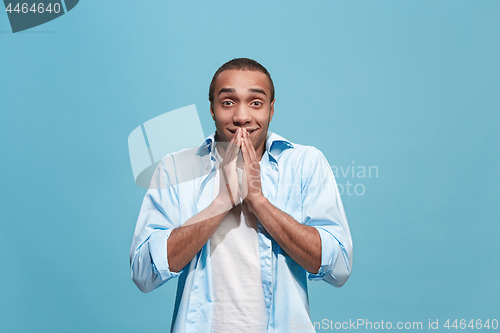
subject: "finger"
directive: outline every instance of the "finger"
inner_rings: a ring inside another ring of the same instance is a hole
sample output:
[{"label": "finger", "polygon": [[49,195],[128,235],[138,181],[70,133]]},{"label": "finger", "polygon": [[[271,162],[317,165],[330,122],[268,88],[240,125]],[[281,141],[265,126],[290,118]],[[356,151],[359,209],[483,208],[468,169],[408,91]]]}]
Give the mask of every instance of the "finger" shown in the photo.
[{"label": "finger", "polygon": [[246,164],[250,162],[251,162],[251,157],[248,146],[247,142],[248,141],[244,138],[242,142],[242,151],[243,159],[245,163]]},{"label": "finger", "polygon": [[254,147],[252,143],[249,138],[249,144],[251,153],[253,156],[255,162],[258,163],[260,159],[260,158],[257,157],[257,154]]},{"label": "finger", "polygon": [[252,154],[251,151],[252,146],[250,141],[246,138],[243,145],[244,153],[243,157],[244,157],[245,168],[249,174],[248,173],[247,177],[251,178],[254,176],[255,172],[254,167],[255,169],[255,163],[257,163]]},{"label": "finger", "polygon": [[238,147],[239,128],[238,128],[235,134],[231,140],[225,157],[228,158],[229,161],[232,161],[235,157],[237,154],[239,146]]},{"label": "finger", "polygon": [[224,153],[220,155],[223,157],[223,160],[226,160],[227,157],[230,156],[230,152],[236,141],[236,136],[233,136],[233,137],[228,143],[224,142],[217,142],[217,144],[220,148],[223,151],[218,151],[222,153]]},{"label": "finger", "polygon": [[247,154],[251,163],[256,162],[257,160],[256,154],[251,141],[247,132],[245,135],[244,141],[245,139],[245,144],[247,152]]},{"label": "finger", "polygon": [[236,138],[234,149],[232,152],[232,158],[237,158],[238,154],[240,153],[241,147],[242,129],[240,128],[238,128],[235,136]]},{"label": "finger", "polygon": [[[229,151],[232,153],[234,149],[235,149],[238,144],[238,130],[237,128],[235,135],[233,135],[232,140],[231,138],[230,145],[231,145]],[[230,154],[229,155],[230,157]]]},{"label": "finger", "polygon": [[246,168],[244,168],[242,176],[242,181],[240,187],[240,194],[241,200],[244,200],[246,197],[248,193],[248,189],[247,176]]},{"label": "finger", "polygon": [[221,169],[224,180],[226,187],[227,192],[231,202],[232,207],[236,206],[235,205],[235,204],[232,193],[227,176],[225,172],[224,168]]},{"label": "finger", "polygon": [[252,171],[252,176],[256,176],[260,178],[260,167],[256,152],[248,134],[247,135],[246,146],[250,156],[251,164],[250,166]]}]

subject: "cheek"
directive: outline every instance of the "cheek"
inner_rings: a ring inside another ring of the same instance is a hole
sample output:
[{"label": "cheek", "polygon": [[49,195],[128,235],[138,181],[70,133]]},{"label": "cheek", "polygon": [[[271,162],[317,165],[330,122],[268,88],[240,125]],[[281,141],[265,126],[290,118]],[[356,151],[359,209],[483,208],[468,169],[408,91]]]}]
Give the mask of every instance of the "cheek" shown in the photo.
[{"label": "cheek", "polygon": [[227,120],[224,116],[218,115],[216,113],[215,118],[215,123],[216,127],[223,127],[227,124]]},{"label": "cheek", "polygon": [[268,128],[269,124],[269,118],[270,117],[266,116],[259,119],[259,125],[263,128],[265,129]]},{"label": "cheek", "polygon": [[220,115],[217,117],[216,118],[221,125],[225,125],[229,123],[232,123],[232,118],[230,116],[226,115]]}]

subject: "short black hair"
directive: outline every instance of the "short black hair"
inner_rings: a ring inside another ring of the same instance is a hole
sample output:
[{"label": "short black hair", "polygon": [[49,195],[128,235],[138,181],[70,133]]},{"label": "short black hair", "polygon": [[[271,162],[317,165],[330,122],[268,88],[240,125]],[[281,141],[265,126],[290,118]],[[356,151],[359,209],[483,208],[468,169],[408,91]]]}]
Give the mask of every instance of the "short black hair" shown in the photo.
[{"label": "short black hair", "polygon": [[257,71],[261,72],[266,75],[269,81],[271,93],[271,103],[274,99],[275,93],[274,85],[270,75],[266,68],[256,61],[252,59],[246,58],[236,58],[227,62],[220,67],[215,73],[210,84],[209,89],[209,100],[211,104],[211,108],[214,101],[214,92],[216,79],[218,78],[219,74],[223,72],[223,71],[235,69],[238,70],[246,70]]}]

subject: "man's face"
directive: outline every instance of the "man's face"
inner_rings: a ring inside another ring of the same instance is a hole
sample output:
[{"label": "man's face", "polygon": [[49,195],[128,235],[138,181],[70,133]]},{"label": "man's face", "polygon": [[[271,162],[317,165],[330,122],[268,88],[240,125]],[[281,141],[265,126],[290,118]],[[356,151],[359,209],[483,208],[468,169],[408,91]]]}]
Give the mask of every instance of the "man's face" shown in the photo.
[{"label": "man's face", "polygon": [[238,126],[248,131],[252,143],[259,158],[263,154],[265,147],[267,131],[274,112],[274,100],[270,101],[271,94],[269,81],[266,75],[260,71],[242,70],[226,70],[219,74],[216,80],[214,92],[214,101],[211,109],[211,113],[216,125],[217,135],[217,140],[223,142],[229,142],[235,134]]}]

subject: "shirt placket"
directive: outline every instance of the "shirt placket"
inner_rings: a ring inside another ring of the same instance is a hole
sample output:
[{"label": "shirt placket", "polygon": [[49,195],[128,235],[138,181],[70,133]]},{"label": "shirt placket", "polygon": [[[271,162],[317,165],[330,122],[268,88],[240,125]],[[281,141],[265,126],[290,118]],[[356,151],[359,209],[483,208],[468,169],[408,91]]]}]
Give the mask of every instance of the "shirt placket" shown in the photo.
[{"label": "shirt placket", "polygon": [[[273,254],[273,250],[274,242],[270,236],[259,221],[258,226],[258,232],[261,274],[262,281],[268,320],[268,332],[274,321],[273,310],[273,302],[274,284],[276,273],[276,263]],[[261,183],[263,195],[268,199],[271,204],[275,205],[277,192],[279,176],[278,165],[272,156],[266,151],[261,160]]]},{"label": "shirt placket", "polygon": [[[203,311],[207,311],[207,304],[210,308],[209,313],[204,313],[204,317],[211,318],[211,303],[212,293],[211,286],[212,282],[211,277],[211,266],[209,250],[210,250],[210,241],[209,239],[197,255],[197,262],[195,266],[195,275],[190,297],[190,302],[187,315],[186,322],[191,328],[186,327],[186,331],[201,332],[210,331],[210,326],[206,327],[203,323],[206,321],[211,322],[210,320],[200,320]],[[210,156],[210,160],[205,163],[204,167],[207,171],[211,169],[210,173],[201,181],[200,188],[193,206],[193,216],[209,206],[213,199],[215,168],[214,157],[211,149]]]}]

